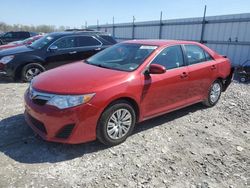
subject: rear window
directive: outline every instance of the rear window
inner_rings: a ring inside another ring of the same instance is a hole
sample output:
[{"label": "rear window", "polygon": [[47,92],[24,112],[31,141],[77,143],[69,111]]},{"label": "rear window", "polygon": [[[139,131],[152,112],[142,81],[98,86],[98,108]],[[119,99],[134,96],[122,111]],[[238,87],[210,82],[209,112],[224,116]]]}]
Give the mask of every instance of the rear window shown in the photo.
[{"label": "rear window", "polygon": [[200,47],[196,45],[185,45],[186,52],[187,58],[189,65],[200,63],[206,61],[206,56],[205,58],[204,50]]}]

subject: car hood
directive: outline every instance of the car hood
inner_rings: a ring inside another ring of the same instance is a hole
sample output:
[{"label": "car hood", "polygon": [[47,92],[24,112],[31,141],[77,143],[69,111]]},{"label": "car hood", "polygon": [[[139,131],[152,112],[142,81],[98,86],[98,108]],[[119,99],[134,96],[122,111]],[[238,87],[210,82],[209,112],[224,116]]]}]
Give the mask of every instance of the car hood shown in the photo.
[{"label": "car hood", "polygon": [[2,57],[4,56],[17,54],[22,53],[33,51],[33,49],[29,48],[26,46],[17,46],[19,47],[15,47],[10,49],[5,49],[0,51],[0,56]]},{"label": "car hood", "polygon": [[115,84],[119,84],[125,81],[130,75],[130,73],[121,71],[108,69],[99,67],[85,63],[82,61],[59,67],[45,72],[34,78],[32,83],[32,87],[37,91],[58,94],[80,94],[93,93],[102,90]]}]

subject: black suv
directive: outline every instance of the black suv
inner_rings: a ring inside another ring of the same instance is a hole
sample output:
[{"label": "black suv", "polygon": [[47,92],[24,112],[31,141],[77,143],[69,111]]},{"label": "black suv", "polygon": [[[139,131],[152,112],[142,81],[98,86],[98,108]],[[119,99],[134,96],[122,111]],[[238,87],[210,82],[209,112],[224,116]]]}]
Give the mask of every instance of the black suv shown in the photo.
[{"label": "black suv", "polygon": [[76,61],[85,59],[110,46],[116,43],[116,42],[112,37],[105,33],[101,32],[86,32],[58,32],[49,34],[36,41],[28,46],[24,46],[18,47],[11,49],[7,49],[0,52],[0,70],[4,71],[9,76],[16,80],[20,79],[27,82],[31,80],[35,76],[46,70],[62,65]]},{"label": "black suv", "polygon": [[21,31],[17,31],[19,32],[8,32],[1,36],[0,37],[0,45],[1,45],[12,42],[26,39],[27,38],[32,37],[36,35],[37,35],[37,33],[31,32]]}]

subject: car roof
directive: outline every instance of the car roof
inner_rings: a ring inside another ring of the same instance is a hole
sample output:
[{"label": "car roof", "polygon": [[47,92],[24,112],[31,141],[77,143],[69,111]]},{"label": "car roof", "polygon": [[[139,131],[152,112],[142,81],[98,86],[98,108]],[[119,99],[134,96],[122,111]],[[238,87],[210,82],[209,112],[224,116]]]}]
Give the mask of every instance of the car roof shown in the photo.
[{"label": "car roof", "polygon": [[98,31],[64,31],[62,32],[54,32],[49,34],[49,35],[56,36],[60,36],[75,35],[84,35],[88,36],[95,35],[108,35],[107,33]]},{"label": "car roof", "polygon": [[198,44],[198,42],[189,41],[177,40],[163,40],[161,39],[157,40],[148,39],[144,40],[134,40],[124,41],[123,43],[141,44],[146,45],[159,46],[163,46],[177,44]]}]

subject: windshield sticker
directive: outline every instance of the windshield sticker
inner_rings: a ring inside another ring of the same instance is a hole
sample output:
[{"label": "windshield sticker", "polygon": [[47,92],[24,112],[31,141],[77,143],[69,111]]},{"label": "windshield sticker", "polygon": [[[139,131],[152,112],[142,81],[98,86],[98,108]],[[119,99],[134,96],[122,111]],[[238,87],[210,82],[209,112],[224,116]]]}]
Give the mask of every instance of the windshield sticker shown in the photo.
[{"label": "windshield sticker", "polygon": [[144,49],[153,50],[157,48],[157,46],[141,46],[140,49]]}]

